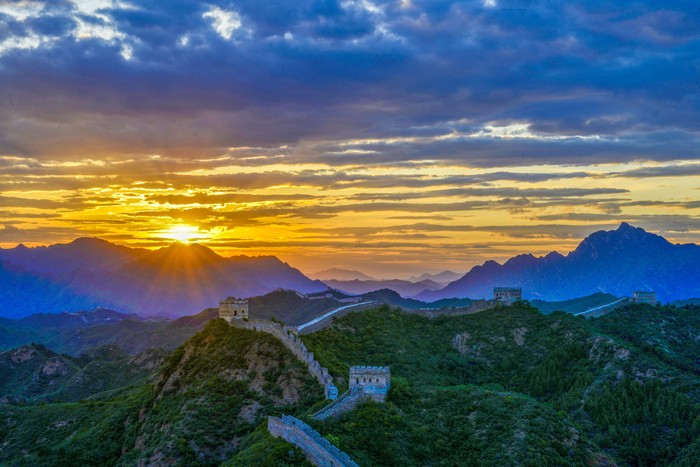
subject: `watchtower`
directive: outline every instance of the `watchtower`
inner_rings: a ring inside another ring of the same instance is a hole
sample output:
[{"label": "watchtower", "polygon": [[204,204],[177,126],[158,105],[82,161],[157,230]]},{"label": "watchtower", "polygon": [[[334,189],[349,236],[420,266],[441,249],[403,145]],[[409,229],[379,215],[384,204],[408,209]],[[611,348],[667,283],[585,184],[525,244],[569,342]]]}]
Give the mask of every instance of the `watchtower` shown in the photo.
[{"label": "watchtower", "polygon": [[642,303],[654,305],[657,303],[656,295],[654,291],[635,291],[633,295],[633,303]]},{"label": "watchtower", "polygon": [[219,302],[219,317],[225,319],[229,324],[235,319],[247,319],[249,315],[249,305],[247,299],[240,299],[233,297],[229,297]]},{"label": "watchtower", "polygon": [[494,299],[506,303],[511,303],[518,300],[522,299],[522,287],[494,287]]},{"label": "watchtower", "polygon": [[359,386],[365,394],[379,401],[384,401],[390,389],[390,367],[382,366],[354,366],[350,368],[349,377],[349,388],[352,389]]}]

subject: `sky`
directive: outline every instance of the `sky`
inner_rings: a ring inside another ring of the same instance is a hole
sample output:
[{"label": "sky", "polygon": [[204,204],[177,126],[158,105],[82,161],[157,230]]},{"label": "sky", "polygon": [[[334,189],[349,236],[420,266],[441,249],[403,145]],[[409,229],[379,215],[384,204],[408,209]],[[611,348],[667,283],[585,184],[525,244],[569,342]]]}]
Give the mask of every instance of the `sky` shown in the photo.
[{"label": "sky", "polygon": [[53,244],[88,235],[127,245],[154,248],[179,240],[204,244],[224,255],[275,255],[308,273],[331,267],[355,268],[382,278],[448,269],[463,272],[488,259],[502,260],[519,253],[569,252],[585,235],[626,221],[681,243],[700,241],[700,7],[693,1],[417,1],[321,0],[317,1],[53,0],[47,2],[0,0],[0,247]]}]

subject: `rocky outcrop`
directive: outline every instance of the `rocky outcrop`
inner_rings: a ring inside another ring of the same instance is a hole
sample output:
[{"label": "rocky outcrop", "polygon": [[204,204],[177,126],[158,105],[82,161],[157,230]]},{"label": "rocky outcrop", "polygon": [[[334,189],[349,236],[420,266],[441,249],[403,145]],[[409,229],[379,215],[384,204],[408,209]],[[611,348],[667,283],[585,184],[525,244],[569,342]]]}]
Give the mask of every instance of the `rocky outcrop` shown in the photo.
[{"label": "rocky outcrop", "polygon": [[307,364],[309,373],[316,378],[323,387],[326,398],[334,400],[338,397],[338,388],[333,384],[332,377],[327,369],[321,366],[319,362],[315,360],[313,352],[309,352],[305,345],[296,334],[296,328],[285,326],[275,322],[263,320],[232,320],[231,325],[241,328],[265,332],[269,333],[276,337],[299,359]]}]

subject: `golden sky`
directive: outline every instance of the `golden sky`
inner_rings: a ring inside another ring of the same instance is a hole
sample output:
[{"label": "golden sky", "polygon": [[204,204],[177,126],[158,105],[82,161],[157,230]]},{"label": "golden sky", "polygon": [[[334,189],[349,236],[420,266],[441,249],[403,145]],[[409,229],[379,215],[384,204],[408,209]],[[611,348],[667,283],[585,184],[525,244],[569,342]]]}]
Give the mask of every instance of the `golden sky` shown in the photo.
[{"label": "golden sky", "polygon": [[633,10],[608,4],[603,12],[590,2],[569,2],[537,8],[509,8],[496,1],[427,3],[386,1],[266,2],[267,8],[244,2],[155,2],[104,0],[57,2],[24,0],[0,6],[0,246],[45,245],[91,235],[126,245],[157,248],[176,240],[202,243],[225,255],[275,255],[308,273],[333,267],[358,269],[378,277],[402,277],[447,269],[462,272],[488,259],[503,260],[520,253],[568,252],[592,231],[615,228],[623,220],[679,242],[700,241],[700,111],[697,76],[700,65],[700,14],[653,2],[640,2]]}]

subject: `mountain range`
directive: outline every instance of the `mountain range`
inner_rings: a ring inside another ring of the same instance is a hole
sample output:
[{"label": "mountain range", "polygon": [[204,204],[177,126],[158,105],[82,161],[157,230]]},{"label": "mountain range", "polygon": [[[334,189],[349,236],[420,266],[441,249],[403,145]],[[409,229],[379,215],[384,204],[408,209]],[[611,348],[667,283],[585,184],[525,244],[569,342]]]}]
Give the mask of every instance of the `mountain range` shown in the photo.
[{"label": "mountain range", "polygon": [[514,257],[502,264],[490,260],[471,269],[467,274],[438,291],[425,291],[414,297],[421,300],[430,301],[448,297],[467,297],[474,298],[491,297],[495,286],[522,286],[524,298],[560,301],[601,292],[619,296],[630,296],[636,290],[654,290],[661,301],[670,301],[700,296],[700,246],[695,244],[673,244],[662,237],[623,222],[616,230],[595,232],[583,240],[576,249],[565,256],[555,251],[541,257],[525,254]]},{"label": "mountain range", "polygon": [[280,287],[292,289],[305,293],[317,292],[328,289],[322,282],[311,280],[298,270],[272,256],[250,257],[246,256],[222,257],[210,249],[199,244],[185,245],[177,243],[154,251],[130,248],[94,238],[80,238],[70,243],[32,248],[21,245],[11,249],[0,249],[0,316],[19,317],[41,312],[77,311],[101,306],[146,316],[177,316],[217,305],[219,299],[228,296],[248,297],[262,295]]},{"label": "mountain range", "polygon": [[[661,237],[623,222],[616,230],[595,232],[583,240],[575,250],[565,255],[555,252],[539,257],[528,254],[516,256],[501,264],[488,260],[446,286],[430,279],[418,281],[327,280],[323,282],[311,279],[298,270],[272,256],[251,257],[245,256],[224,257],[201,245],[174,244],[154,251],[117,245],[95,238],[80,238],[68,244],[29,248],[22,245],[9,249],[0,249],[0,316],[18,318],[35,313],[55,313],[105,307],[146,317],[164,316],[177,317],[215,306],[225,296],[251,297],[264,295],[279,288],[290,289],[305,293],[321,292],[330,287],[353,294],[362,294],[389,288],[403,296],[429,302],[451,298],[490,298],[495,286],[518,286],[523,288],[524,298],[532,300],[561,301],[601,293],[620,297],[629,296],[636,290],[654,290],[662,302],[700,297],[700,246],[693,244],[674,244]],[[327,273],[355,273],[332,268]]]},{"label": "mountain range", "polygon": [[365,294],[374,291],[384,289],[391,289],[398,293],[404,297],[411,297],[426,290],[440,290],[445,285],[427,279],[417,282],[395,279],[393,280],[324,280],[323,282],[331,288],[350,294]]}]

